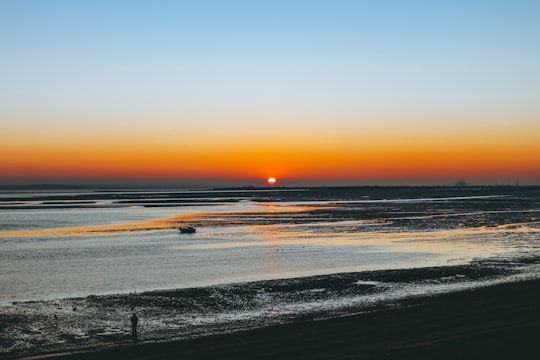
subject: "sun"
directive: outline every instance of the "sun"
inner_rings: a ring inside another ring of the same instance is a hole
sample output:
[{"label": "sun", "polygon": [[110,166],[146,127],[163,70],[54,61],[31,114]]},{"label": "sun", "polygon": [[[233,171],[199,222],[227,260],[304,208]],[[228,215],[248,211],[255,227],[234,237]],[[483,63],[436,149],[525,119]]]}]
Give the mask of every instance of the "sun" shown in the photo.
[{"label": "sun", "polygon": [[267,183],[270,185],[275,185],[277,182],[276,178],[272,177],[271,177],[267,179]]}]

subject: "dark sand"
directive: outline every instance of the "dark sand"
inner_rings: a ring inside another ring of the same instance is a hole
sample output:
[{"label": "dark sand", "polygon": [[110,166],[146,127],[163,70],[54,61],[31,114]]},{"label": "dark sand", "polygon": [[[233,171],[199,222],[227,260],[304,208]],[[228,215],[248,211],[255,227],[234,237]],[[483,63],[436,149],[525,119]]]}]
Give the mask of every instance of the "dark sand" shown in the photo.
[{"label": "dark sand", "polygon": [[323,320],[306,319],[292,324],[276,325],[265,328],[228,334],[210,336],[179,342],[146,344],[94,352],[59,356],[64,359],[111,359],[115,358],[152,359],[359,359],[513,359],[537,359],[540,355],[540,280],[531,280],[441,295],[403,300],[399,303],[376,311]]}]

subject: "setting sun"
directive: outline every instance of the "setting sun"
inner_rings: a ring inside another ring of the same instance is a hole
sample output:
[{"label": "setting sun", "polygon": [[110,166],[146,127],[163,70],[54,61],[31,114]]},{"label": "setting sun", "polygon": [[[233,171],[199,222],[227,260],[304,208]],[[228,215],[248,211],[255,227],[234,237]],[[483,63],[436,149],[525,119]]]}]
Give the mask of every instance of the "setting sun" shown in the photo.
[{"label": "setting sun", "polygon": [[267,179],[268,184],[271,185],[275,185],[277,181],[274,177],[271,177]]}]

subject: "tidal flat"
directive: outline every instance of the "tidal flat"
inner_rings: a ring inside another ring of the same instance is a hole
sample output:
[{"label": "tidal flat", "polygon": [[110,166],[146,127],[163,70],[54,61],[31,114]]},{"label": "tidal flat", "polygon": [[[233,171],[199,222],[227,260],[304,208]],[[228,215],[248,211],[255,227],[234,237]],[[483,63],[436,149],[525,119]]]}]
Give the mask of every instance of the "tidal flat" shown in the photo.
[{"label": "tidal flat", "polygon": [[[11,358],[54,355],[91,356],[97,351],[117,351],[159,344],[191,344],[195,341],[280,327],[320,325],[327,321],[365,314],[374,317],[382,311],[400,311],[438,296],[496,288],[510,284],[535,283],[540,274],[540,187],[350,187],[335,188],[300,188],[132,191],[3,192],[0,196],[0,232],[1,256],[0,357]],[[133,312],[140,318],[137,341],[131,337],[129,318]],[[179,234],[178,227],[186,225],[197,227],[196,234]],[[512,297],[506,297],[507,305],[512,308]],[[537,330],[538,323],[528,324]]]}]

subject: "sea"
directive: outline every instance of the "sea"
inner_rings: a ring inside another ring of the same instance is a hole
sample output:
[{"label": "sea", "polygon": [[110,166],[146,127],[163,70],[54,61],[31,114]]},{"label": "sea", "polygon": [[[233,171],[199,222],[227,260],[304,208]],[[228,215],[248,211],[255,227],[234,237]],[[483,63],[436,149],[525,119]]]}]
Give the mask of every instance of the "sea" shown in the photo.
[{"label": "sea", "polygon": [[[504,267],[497,279],[521,276],[535,277],[539,275],[536,260],[540,251],[540,187],[361,187],[194,189],[106,189],[0,190],[0,305],[6,306],[17,302],[50,300],[98,295],[138,293],[157,290],[195,288],[281,279],[293,279],[335,274],[487,264]],[[195,226],[196,233],[186,235],[178,230],[183,226]]]}]

